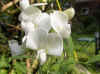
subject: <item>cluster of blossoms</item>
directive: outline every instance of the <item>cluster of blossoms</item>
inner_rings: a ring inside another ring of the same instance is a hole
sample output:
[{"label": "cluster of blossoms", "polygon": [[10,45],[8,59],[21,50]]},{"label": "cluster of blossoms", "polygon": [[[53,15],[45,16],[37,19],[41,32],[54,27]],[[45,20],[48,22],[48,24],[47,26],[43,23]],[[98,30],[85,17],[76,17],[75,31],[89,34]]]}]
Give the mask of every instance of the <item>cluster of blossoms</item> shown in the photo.
[{"label": "cluster of blossoms", "polygon": [[[49,55],[60,56],[61,56],[61,55],[63,51],[63,38],[69,38],[71,33],[71,27],[69,23],[68,25],[68,21],[72,18],[69,19],[69,15],[65,14],[64,12],[58,11],[52,11],[54,12],[49,14],[45,12],[43,12],[38,8],[33,5],[31,5],[29,4],[29,0],[21,0],[20,2],[20,6],[22,9],[21,14],[19,16],[19,20],[21,23],[21,27],[24,32],[25,32],[25,36],[23,37],[22,42],[25,47],[25,48],[29,48],[33,50],[37,51],[37,58],[38,60],[39,58],[41,66],[43,64],[44,64],[47,58],[47,54]],[[50,32],[51,29],[55,30],[53,31],[55,32]],[[18,51],[14,52],[17,53],[17,52]],[[13,51],[15,51],[14,49]],[[19,52],[21,52],[20,50]],[[73,11],[73,8],[72,9]]]}]

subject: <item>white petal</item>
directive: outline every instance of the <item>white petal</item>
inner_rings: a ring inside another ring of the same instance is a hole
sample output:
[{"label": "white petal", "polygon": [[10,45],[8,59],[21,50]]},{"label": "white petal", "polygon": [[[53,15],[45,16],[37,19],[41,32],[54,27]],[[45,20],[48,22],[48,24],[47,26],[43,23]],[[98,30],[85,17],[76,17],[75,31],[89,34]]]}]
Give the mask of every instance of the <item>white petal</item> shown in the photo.
[{"label": "white petal", "polygon": [[22,42],[25,42],[27,38],[27,35],[25,35],[22,40]]},{"label": "white petal", "polygon": [[33,19],[33,23],[37,24],[37,27],[40,28],[41,28],[47,31],[48,33],[51,28],[50,21],[50,16],[46,13],[41,13],[34,21]]},{"label": "white petal", "polygon": [[30,6],[29,1],[30,0],[20,0],[19,4],[20,4],[21,9],[23,10]]},{"label": "white petal", "polygon": [[27,35],[25,35],[22,39],[22,48],[25,49],[26,49],[26,45]]},{"label": "white petal", "polygon": [[63,38],[69,38],[71,34],[71,29],[70,24],[67,24],[65,28],[62,28],[64,29],[60,31],[59,34],[61,34]]},{"label": "white petal", "polygon": [[41,10],[36,7],[35,7],[31,5],[28,7],[24,10],[23,10],[19,16],[19,20],[22,21],[22,20],[26,21],[30,21],[35,20],[38,15],[41,14]]},{"label": "white petal", "polygon": [[34,50],[35,49],[44,49],[46,47],[47,37],[47,32],[41,29],[36,29],[32,32],[29,32],[27,36],[26,45],[26,47],[30,48]]},{"label": "white petal", "polygon": [[37,50],[38,47],[35,42],[33,42],[32,36],[28,35],[27,36],[25,43],[22,43],[26,45],[26,48],[31,48],[29,49]]},{"label": "white petal", "polygon": [[37,53],[37,57],[39,60],[41,65],[42,65],[46,62],[47,58],[46,52],[45,49],[40,49],[42,50],[38,50]]},{"label": "white petal", "polygon": [[60,35],[64,38],[69,37],[71,32],[71,28],[69,27],[70,25],[68,23],[68,18],[64,13],[59,11],[54,11],[56,12],[52,13],[50,17],[51,17],[51,24],[54,30]]},{"label": "white petal", "polygon": [[71,20],[75,15],[75,9],[71,7],[71,8],[65,10],[64,13],[68,16],[68,20]]},{"label": "white petal", "polygon": [[61,55],[63,51],[63,42],[62,38],[57,35],[59,34],[53,33],[52,33],[48,35],[48,44],[47,48],[49,56],[50,55],[61,56]]},{"label": "white petal", "polygon": [[33,23],[29,21],[25,22],[26,21],[22,21],[21,24],[21,26],[25,33],[26,34],[31,31],[34,31],[35,28]]},{"label": "white petal", "polygon": [[19,43],[15,40],[11,40],[9,41],[9,45],[11,52],[12,56],[16,56],[22,54],[24,52],[20,45],[17,44]]}]

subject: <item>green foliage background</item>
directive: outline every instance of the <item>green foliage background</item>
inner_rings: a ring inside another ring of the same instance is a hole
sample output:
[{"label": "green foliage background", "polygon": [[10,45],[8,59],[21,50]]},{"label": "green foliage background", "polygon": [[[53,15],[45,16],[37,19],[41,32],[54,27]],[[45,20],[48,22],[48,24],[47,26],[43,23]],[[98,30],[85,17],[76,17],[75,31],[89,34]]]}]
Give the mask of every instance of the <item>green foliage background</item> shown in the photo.
[{"label": "green foliage background", "polygon": [[[80,46],[79,42],[76,39],[80,37],[86,36],[88,35],[80,35],[72,33],[73,43],[71,38],[68,40],[64,40],[64,52],[61,57],[52,56],[48,56],[48,59],[46,63],[42,66],[39,65],[39,66],[36,71],[36,74],[88,74],[87,71],[90,71],[91,73],[92,74],[100,74],[100,66],[98,66],[100,61],[100,55],[95,55],[95,44],[94,42],[90,44],[91,45],[87,48],[88,47],[83,47],[79,48]],[[21,42],[21,40],[24,34],[23,31],[15,30],[16,29],[12,30],[10,29],[14,28],[9,26],[6,24],[11,24],[15,26],[20,24],[20,22],[18,20],[18,16],[20,12],[20,10],[15,6],[19,4],[17,2],[17,4],[12,6],[5,11],[4,12],[0,11],[0,74],[8,74],[10,72],[11,72],[10,74],[25,74],[27,73],[26,62],[27,59],[31,58],[31,65],[35,58],[34,56],[35,54],[36,53],[29,51],[28,50],[29,54],[30,55],[26,55],[27,53],[24,54],[19,56],[12,57],[8,45],[8,40],[13,39],[15,39],[19,41],[20,44]],[[91,32],[91,30],[94,31],[94,29],[93,29],[96,23],[94,17],[80,17],[82,21],[86,21],[84,23],[86,24],[91,24],[91,26],[89,26],[87,25],[87,29],[85,31]],[[59,2],[63,8],[64,3],[68,2],[66,1],[68,0],[64,0]],[[75,19],[77,18],[75,18],[71,21],[73,21],[73,25],[75,25],[79,24],[78,26],[80,27],[80,24],[76,22]],[[12,0],[0,0],[5,4],[6,4]],[[84,32],[84,28],[82,29],[79,28],[77,31],[77,32],[82,31]],[[12,11],[16,11],[16,12],[12,14],[13,13],[8,13],[8,10],[12,12]],[[76,58],[74,54],[74,50],[75,51],[78,57]],[[72,30],[74,30],[73,31],[77,29],[77,26],[76,27],[74,26]],[[55,2],[57,1],[49,0],[47,1],[50,2]],[[13,62],[16,58],[16,63],[13,63]],[[88,21],[87,23],[87,18],[91,18]],[[56,5],[54,9],[58,9]],[[0,10],[2,6],[0,3]],[[93,23],[89,21],[94,20]],[[90,37],[94,37],[93,35]],[[72,2],[74,2],[73,0]]]}]

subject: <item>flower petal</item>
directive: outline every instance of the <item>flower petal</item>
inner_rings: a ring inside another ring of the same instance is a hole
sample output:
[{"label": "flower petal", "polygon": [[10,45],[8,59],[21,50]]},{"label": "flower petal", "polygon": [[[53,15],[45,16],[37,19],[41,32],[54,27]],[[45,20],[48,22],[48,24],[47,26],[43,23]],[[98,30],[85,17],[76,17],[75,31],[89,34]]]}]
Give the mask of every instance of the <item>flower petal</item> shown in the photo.
[{"label": "flower petal", "polygon": [[33,23],[37,24],[37,27],[40,28],[41,28],[47,31],[48,33],[51,28],[50,21],[50,16],[46,13],[41,13],[34,21],[33,19]]},{"label": "flower petal", "polygon": [[19,4],[20,4],[21,9],[23,10],[30,6],[29,1],[30,0],[20,0]]},{"label": "flower petal", "polygon": [[47,37],[47,32],[45,30],[41,29],[35,29],[33,32],[29,32],[27,36],[26,43],[26,47],[30,48],[34,50],[35,49],[44,49],[46,47]]},{"label": "flower petal", "polygon": [[30,21],[35,20],[38,15],[41,14],[41,10],[36,7],[35,7],[31,5],[28,7],[24,10],[23,10],[19,16],[19,20],[22,21],[22,20],[26,21]]},{"label": "flower petal", "polygon": [[71,8],[65,10],[64,13],[68,16],[68,20],[71,20],[75,15],[75,9],[71,7]]},{"label": "flower petal", "polygon": [[61,37],[59,37],[59,35],[55,33],[52,33],[48,35],[48,43],[47,48],[49,56],[50,55],[61,56],[61,55],[63,51],[63,41]]},{"label": "flower petal", "polygon": [[27,38],[27,35],[25,35],[22,40],[22,42],[25,42]]},{"label": "flower petal", "polygon": [[25,51],[21,48],[21,46],[17,44],[19,43],[15,40],[11,40],[9,41],[9,45],[11,52],[12,56],[16,56],[21,54]]},{"label": "flower petal", "polygon": [[62,12],[58,11],[54,11],[54,13],[51,13],[51,17],[50,15],[51,19],[51,24],[54,30],[60,35],[64,38],[69,37],[71,33],[71,29],[69,24],[68,23],[68,17],[66,16],[67,15]]},{"label": "flower petal", "polygon": [[37,53],[37,59],[39,59],[41,65],[42,65],[46,62],[47,58],[46,52],[45,49],[40,49],[42,50],[38,50]]},{"label": "flower petal", "polygon": [[26,21],[22,21],[21,24],[21,26],[25,33],[26,34],[31,31],[34,31],[35,28],[33,23],[30,21],[24,22]]}]

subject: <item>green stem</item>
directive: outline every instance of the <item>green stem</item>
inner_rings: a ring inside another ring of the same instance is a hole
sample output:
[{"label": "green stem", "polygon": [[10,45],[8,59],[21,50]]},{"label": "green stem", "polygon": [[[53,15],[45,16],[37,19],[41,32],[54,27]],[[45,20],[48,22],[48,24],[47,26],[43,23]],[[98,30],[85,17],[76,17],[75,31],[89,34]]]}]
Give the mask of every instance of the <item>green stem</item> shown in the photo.
[{"label": "green stem", "polygon": [[74,47],[73,49],[73,44],[72,37],[69,37],[67,40],[67,45],[68,43],[67,47],[68,45],[68,49],[67,53],[68,51],[68,56],[71,57],[75,56],[74,55],[73,52]]}]

